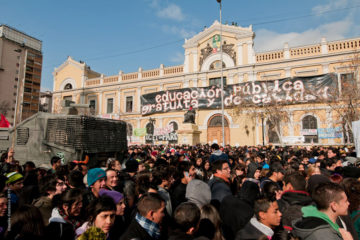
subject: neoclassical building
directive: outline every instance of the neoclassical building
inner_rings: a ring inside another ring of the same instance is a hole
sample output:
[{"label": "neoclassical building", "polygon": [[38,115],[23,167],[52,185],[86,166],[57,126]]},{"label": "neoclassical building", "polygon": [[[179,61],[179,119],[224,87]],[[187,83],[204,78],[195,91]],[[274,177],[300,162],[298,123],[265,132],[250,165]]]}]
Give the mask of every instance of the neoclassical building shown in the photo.
[{"label": "neoclassical building", "polygon": [[[360,48],[360,38],[329,42],[324,38],[317,44],[290,48],[286,43],[282,49],[263,52],[254,52],[254,33],[251,26],[246,28],[237,26],[222,25],[222,34],[220,38],[220,23],[215,21],[211,26],[184,42],[185,61],[183,65],[167,67],[162,64],[156,69],[144,70],[140,67],[138,72],[126,73],[119,71],[118,75],[109,76],[93,71],[86,63],[76,61],[70,57],[60,66],[54,70],[53,113],[61,112],[61,101],[67,99],[80,103],[89,104],[92,109],[91,113],[99,117],[125,120],[128,124],[128,136],[129,144],[149,143],[176,143],[177,139],[176,132],[182,129],[185,111],[191,106],[196,110],[195,122],[199,130],[201,143],[222,142],[221,119],[221,110],[219,103],[219,87],[221,76],[221,60],[222,58],[224,85],[226,89],[225,98],[225,143],[233,145],[254,145],[279,142],[266,118],[252,117],[245,111],[240,112],[233,109],[242,106],[242,99],[235,97],[236,93],[248,94],[255,104],[267,101],[264,94],[278,90],[284,101],[290,101],[286,108],[289,113],[289,121],[281,124],[281,137],[292,144],[298,141],[302,144],[343,144],[347,137],[342,132],[341,122],[338,115],[326,104],[309,104],[308,101],[318,96],[289,95],[287,91],[297,91],[301,88],[312,88],[316,85],[308,85],[308,79],[317,80],[331,76],[335,87],[341,86],[341,80],[353,75],[350,65],[356,53]],[[223,53],[221,57],[220,40],[223,44]],[[260,92],[264,95],[255,95]]]}]

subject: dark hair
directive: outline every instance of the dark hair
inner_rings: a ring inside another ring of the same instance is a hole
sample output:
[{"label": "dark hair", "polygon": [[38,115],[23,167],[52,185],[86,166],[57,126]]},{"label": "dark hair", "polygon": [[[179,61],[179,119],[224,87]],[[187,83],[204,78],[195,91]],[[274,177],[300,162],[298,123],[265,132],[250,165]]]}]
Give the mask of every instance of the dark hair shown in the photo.
[{"label": "dark hair", "polygon": [[149,211],[156,211],[161,208],[161,206],[164,201],[162,197],[159,194],[155,193],[145,193],[139,200],[137,206],[137,208],[139,212],[142,216],[146,216]]},{"label": "dark hair", "polygon": [[74,189],[69,189],[64,192],[59,196],[54,197],[53,204],[54,205],[61,209],[63,209],[63,205],[68,206],[69,208],[81,197],[82,197],[83,192],[79,189],[73,188]]},{"label": "dark hair", "polygon": [[217,170],[222,170],[223,164],[226,163],[228,164],[227,160],[221,159],[222,160],[218,160],[212,163],[212,168],[215,173]]},{"label": "dark hair", "polygon": [[53,156],[50,161],[50,162],[52,166],[59,161],[61,161],[61,158],[57,156]]},{"label": "dark hair", "polygon": [[169,166],[163,165],[159,165],[161,166],[156,167],[152,173],[153,179],[153,183],[157,185],[159,185],[161,184],[163,180],[169,180],[172,174],[172,172],[170,170]]},{"label": "dark hair", "polygon": [[34,239],[38,237],[41,238],[44,236],[44,224],[41,213],[37,207],[30,205],[20,205],[17,211],[12,215],[11,222],[11,232],[8,234],[15,237],[17,235],[21,237],[28,238],[28,239],[32,238]]},{"label": "dark hair", "polygon": [[353,178],[345,178],[341,185],[342,185],[347,195],[349,203],[350,203],[349,208],[349,212],[351,212],[357,210],[359,210],[358,209],[360,205],[360,197],[359,199],[360,191],[360,183],[357,179]]},{"label": "dark hair", "polygon": [[191,162],[185,161],[181,161],[183,162],[179,162],[179,164],[177,166],[176,171],[174,176],[175,180],[178,180],[184,177],[184,172],[188,172],[190,170],[191,166],[195,165]]},{"label": "dark hair", "polygon": [[304,176],[298,173],[290,173],[292,174],[287,174],[285,175],[283,180],[285,184],[285,185],[289,183],[291,184],[294,189],[294,190],[299,191],[305,191],[306,189],[306,181]]},{"label": "dark hair", "polygon": [[28,161],[23,165],[24,169],[28,166],[28,167],[35,168],[36,167],[34,163],[35,162],[29,161]]},{"label": "dark hair", "polygon": [[254,213],[257,219],[260,220],[260,216],[259,213],[262,212],[267,212],[270,207],[271,203],[275,201],[275,200],[267,198],[262,198],[257,200],[256,200],[254,204]]},{"label": "dark hair", "polygon": [[184,202],[186,203],[181,203],[176,209],[174,213],[174,219],[177,226],[181,231],[186,232],[192,227],[196,228],[198,223],[199,223],[200,217],[200,211],[196,204],[189,202]]},{"label": "dark hair", "polygon": [[57,182],[55,177],[53,176],[55,175],[46,175],[40,180],[39,187],[40,194],[44,195],[48,195],[48,191],[56,191],[56,186]]},{"label": "dark hair", "polygon": [[317,206],[318,210],[325,210],[329,208],[331,202],[337,202],[342,199],[341,194],[345,190],[339,185],[335,183],[329,182],[327,183],[321,183],[317,186],[313,192],[312,197]]},{"label": "dark hair", "polygon": [[217,143],[213,143],[211,146],[211,149],[218,150],[219,150],[219,145]]},{"label": "dark hair", "polygon": [[109,197],[105,196],[102,196],[92,201],[88,207],[88,219],[89,223],[93,223],[98,215],[102,212],[107,211],[116,211],[116,206],[113,199]]},{"label": "dark hair", "polygon": [[277,183],[276,183],[272,181],[268,181],[264,183],[263,188],[263,192],[262,190],[263,197],[268,198],[266,199],[270,199],[274,201],[275,201],[276,197],[276,191],[279,191],[280,189]]},{"label": "dark hair", "polygon": [[80,188],[84,186],[83,179],[84,177],[81,171],[77,170],[73,170],[69,173],[68,177],[68,181],[71,186],[76,188]]}]

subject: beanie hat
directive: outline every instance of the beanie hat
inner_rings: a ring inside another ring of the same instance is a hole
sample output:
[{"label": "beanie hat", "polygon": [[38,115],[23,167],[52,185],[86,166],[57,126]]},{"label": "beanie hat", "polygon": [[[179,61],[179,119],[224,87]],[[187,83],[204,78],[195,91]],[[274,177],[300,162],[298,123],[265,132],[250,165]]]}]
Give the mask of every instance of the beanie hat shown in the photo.
[{"label": "beanie hat", "polygon": [[93,185],[96,181],[102,178],[106,177],[106,173],[103,169],[99,168],[92,168],[94,169],[90,169],[87,174],[87,182],[89,187]]},{"label": "beanie hat", "polygon": [[21,173],[16,172],[12,172],[7,174],[6,175],[7,179],[8,178],[6,182],[6,184],[12,184],[18,181],[23,179],[23,175],[19,174]]},{"label": "beanie hat", "polygon": [[190,202],[195,203],[200,209],[205,205],[210,203],[211,199],[211,192],[210,187],[206,183],[202,181],[197,179],[193,179],[187,184],[186,191],[186,197],[189,201]]},{"label": "beanie hat", "polygon": [[123,194],[117,191],[112,191],[104,189],[100,189],[99,194],[101,196],[107,196],[113,199],[114,203],[117,204],[124,198]]}]

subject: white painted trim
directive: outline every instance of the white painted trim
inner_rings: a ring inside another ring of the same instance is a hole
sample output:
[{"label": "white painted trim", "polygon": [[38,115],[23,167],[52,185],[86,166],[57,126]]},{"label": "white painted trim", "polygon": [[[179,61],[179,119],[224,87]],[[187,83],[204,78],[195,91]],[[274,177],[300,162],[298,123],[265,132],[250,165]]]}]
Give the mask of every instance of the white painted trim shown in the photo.
[{"label": "white painted trim", "polygon": [[65,85],[70,83],[72,85],[72,89],[70,90],[75,90],[77,89],[76,82],[74,79],[70,78],[65,78],[67,79],[63,80],[60,86],[61,91],[62,90],[65,90],[64,87],[67,86]]},{"label": "white painted trim", "polygon": [[[201,71],[208,71],[210,70],[210,66],[213,62],[218,60],[219,62],[221,59],[221,53],[219,52],[214,54],[213,54],[206,58],[201,67]],[[233,59],[227,54],[223,52],[223,61],[225,64],[225,68],[234,67],[235,65]]]}]

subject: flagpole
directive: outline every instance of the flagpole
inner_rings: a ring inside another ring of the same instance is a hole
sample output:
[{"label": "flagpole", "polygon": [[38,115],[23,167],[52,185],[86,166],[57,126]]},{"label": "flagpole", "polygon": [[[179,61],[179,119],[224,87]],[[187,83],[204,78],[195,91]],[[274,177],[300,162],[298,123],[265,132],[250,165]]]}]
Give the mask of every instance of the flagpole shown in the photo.
[{"label": "flagpole", "polygon": [[225,146],[225,140],[224,121],[224,93],[223,74],[223,52],[222,41],[223,43],[222,36],[222,5],[221,0],[217,0],[218,4],[219,2],[220,12],[220,51],[221,55],[220,59],[221,79],[221,100],[222,124],[222,146],[226,147]]}]

